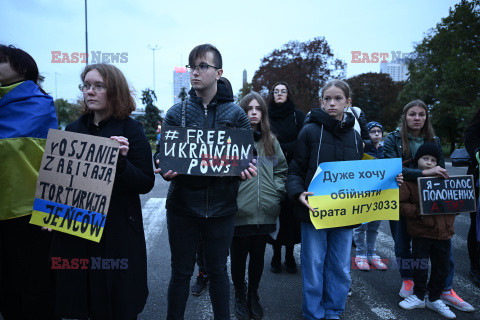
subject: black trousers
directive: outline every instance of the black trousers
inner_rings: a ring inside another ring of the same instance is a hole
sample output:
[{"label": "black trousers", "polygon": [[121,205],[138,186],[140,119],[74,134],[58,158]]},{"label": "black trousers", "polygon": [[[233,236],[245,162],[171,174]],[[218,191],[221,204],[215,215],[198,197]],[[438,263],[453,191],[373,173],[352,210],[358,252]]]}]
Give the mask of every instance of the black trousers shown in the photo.
[{"label": "black trousers", "polygon": [[205,264],[204,249],[202,241],[200,239],[197,245],[196,260],[196,262],[198,266],[199,273],[202,273],[205,277],[207,274]]},{"label": "black trousers", "polygon": [[230,285],[226,265],[235,225],[235,215],[215,218],[203,218],[178,214],[167,210],[167,225],[171,256],[171,264],[172,272],[168,290],[167,320],[183,320],[189,292],[190,280],[194,270],[197,245],[201,239],[204,249],[205,265],[210,284],[209,291],[215,320],[230,320]]},{"label": "black trousers", "polygon": [[249,255],[248,274],[248,289],[255,291],[257,290],[262,276],[264,265],[264,259],[266,243],[268,235],[252,235],[254,236],[237,237],[233,237],[230,253],[231,253],[231,270],[232,280],[236,291],[243,292],[245,291],[245,277],[247,256]]},{"label": "black trousers", "polygon": [[471,271],[476,272],[480,274],[480,244],[477,240],[476,233],[476,212],[471,212],[470,214],[471,222],[467,237],[467,246],[470,262],[471,268],[470,266]]},{"label": "black trousers", "polygon": [[[450,260],[451,242],[450,240],[440,240],[425,238],[412,238],[412,252],[414,264],[412,262],[414,286],[414,293],[420,300],[424,299],[428,287],[429,295],[429,300],[432,302],[439,299],[445,286],[446,281],[449,271]],[[428,258],[431,262],[431,274],[427,288],[428,269]]]}]

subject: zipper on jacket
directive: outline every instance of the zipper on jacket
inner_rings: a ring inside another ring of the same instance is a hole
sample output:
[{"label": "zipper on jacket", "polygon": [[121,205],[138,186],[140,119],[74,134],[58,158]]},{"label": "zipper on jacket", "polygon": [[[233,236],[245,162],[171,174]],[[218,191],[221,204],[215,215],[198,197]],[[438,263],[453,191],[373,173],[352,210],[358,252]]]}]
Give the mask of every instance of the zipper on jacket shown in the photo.
[{"label": "zipper on jacket", "polygon": [[[209,195],[209,186],[207,186],[206,195],[206,213],[205,217],[207,218],[209,217],[208,214]],[[208,129],[208,104],[205,108],[204,106],[205,120],[204,128]]]},{"label": "zipper on jacket", "polygon": [[259,156],[257,156],[257,228],[259,228],[260,208],[260,167],[258,162]]}]

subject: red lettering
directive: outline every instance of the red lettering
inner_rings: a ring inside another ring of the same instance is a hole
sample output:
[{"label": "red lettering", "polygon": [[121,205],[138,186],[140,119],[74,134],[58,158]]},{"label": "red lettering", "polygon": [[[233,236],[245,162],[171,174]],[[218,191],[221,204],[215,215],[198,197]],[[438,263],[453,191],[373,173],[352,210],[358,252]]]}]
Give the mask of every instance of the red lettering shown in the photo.
[{"label": "red lettering", "polygon": [[70,63],[69,54],[67,53],[62,53],[62,56],[63,58],[61,62],[64,63]]},{"label": "red lettering", "polygon": [[71,56],[72,58],[71,62],[74,63],[78,63],[79,61],[79,53],[77,52],[73,52]]},{"label": "red lettering", "polygon": [[51,269],[62,269],[60,265],[59,264],[60,260],[61,262],[61,258],[59,257],[51,257],[52,265],[51,264]]},{"label": "red lettering", "polygon": [[379,61],[379,53],[377,52],[373,52],[371,56],[372,58],[371,62],[374,63],[378,63]]},{"label": "red lettering", "polygon": [[59,63],[63,62],[57,57],[61,54],[61,51],[51,51],[52,57],[51,63]]},{"label": "red lettering", "polygon": [[88,269],[89,259],[80,259],[81,269]]},{"label": "red lettering", "polygon": [[62,269],[71,269],[70,264],[68,259],[62,259]]},{"label": "red lettering", "polygon": [[435,201],[432,206],[431,211],[432,213],[435,209],[438,213],[440,211],[437,203]]},{"label": "red lettering", "polygon": [[389,57],[389,53],[380,53],[380,58],[382,58],[381,62],[384,63],[389,62],[385,59]]},{"label": "red lettering", "polygon": [[87,59],[88,55],[87,53],[80,53],[80,58],[81,58],[83,59],[79,62],[84,63],[86,63],[87,62],[86,57]]},{"label": "red lettering", "polygon": [[362,54],[363,57],[362,62],[365,63],[371,63],[369,58],[369,54],[365,52],[363,53]]},{"label": "red lettering", "polygon": [[362,61],[358,58],[361,53],[361,51],[351,51],[352,57],[351,63],[361,63]]}]

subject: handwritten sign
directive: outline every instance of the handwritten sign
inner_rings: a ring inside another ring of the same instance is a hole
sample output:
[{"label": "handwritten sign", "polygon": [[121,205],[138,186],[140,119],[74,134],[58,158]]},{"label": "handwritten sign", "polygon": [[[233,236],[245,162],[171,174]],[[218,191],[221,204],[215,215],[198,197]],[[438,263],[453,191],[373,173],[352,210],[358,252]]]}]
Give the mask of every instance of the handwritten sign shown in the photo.
[{"label": "handwritten sign", "polygon": [[99,242],[103,233],[114,182],[119,149],[118,142],[106,138],[50,129],[48,135],[44,154],[42,160],[37,183],[32,217],[29,223],[50,228],[94,241]]},{"label": "handwritten sign", "polygon": [[395,179],[398,174],[402,172],[401,159],[382,159],[370,161],[351,161],[329,162],[320,164],[308,189],[309,193],[313,191],[314,195],[308,197],[309,204],[315,209],[314,213],[310,212],[310,218],[316,229],[320,229],[347,226],[378,220],[398,220],[399,214],[399,192],[397,183]]},{"label": "handwritten sign", "polygon": [[457,176],[450,176],[450,178],[446,179],[435,177],[424,177],[418,178],[418,182],[420,201],[420,210],[423,215],[447,214],[467,212],[476,212],[476,201],[474,189],[474,180],[472,175],[459,175]]},{"label": "handwritten sign", "polygon": [[227,130],[207,129],[162,126],[160,145],[160,162],[159,166],[164,173],[170,170],[181,174],[194,175],[217,176],[238,176],[246,168],[253,158],[253,136],[251,130],[243,129],[231,129]]}]

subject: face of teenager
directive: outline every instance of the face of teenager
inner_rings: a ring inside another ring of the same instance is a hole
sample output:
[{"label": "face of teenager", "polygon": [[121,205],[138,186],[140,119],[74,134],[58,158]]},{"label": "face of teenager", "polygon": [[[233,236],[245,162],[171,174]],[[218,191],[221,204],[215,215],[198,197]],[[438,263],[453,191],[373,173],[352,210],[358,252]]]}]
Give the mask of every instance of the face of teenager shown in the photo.
[{"label": "face of teenager", "polygon": [[0,84],[5,85],[6,85],[23,80],[23,77],[15,71],[12,68],[9,62],[6,58],[7,57],[0,57]]},{"label": "face of teenager", "polygon": [[275,86],[273,93],[274,101],[277,104],[282,104],[286,102],[287,101],[288,91],[287,87],[284,85],[280,84],[280,85]]},{"label": "face of teenager", "polygon": [[429,169],[433,168],[437,166],[437,161],[435,157],[429,155],[425,155],[418,159],[418,168],[422,170]]},{"label": "face of teenager", "polygon": [[[89,89],[83,92],[84,99],[87,107],[95,113],[101,115],[106,111],[107,107],[107,93],[105,89],[105,85],[104,80],[100,73],[95,69],[94,69],[85,74],[84,85],[88,85],[91,87]],[[99,88],[94,90],[94,87]]]},{"label": "face of teenager", "polygon": [[407,127],[410,131],[415,132],[419,132],[423,127],[425,123],[426,119],[426,112],[424,108],[418,106],[414,106],[407,111],[406,115]]},{"label": "face of teenager", "polygon": [[382,130],[378,127],[375,126],[370,129],[369,133],[372,143],[376,144],[377,143],[381,141],[383,136]]},{"label": "face of teenager", "polygon": [[[190,73],[190,79],[192,87],[198,92],[202,92],[210,90],[216,86],[216,82],[221,77],[223,73],[223,69],[216,69],[212,67],[208,67],[208,68],[205,72],[201,72],[198,67]],[[206,64],[217,67],[214,63],[214,54],[211,52],[207,52],[205,56],[197,58],[194,62],[195,67],[201,64]]]},{"label": "face of teenager", "polygon": [[256,99],[254,99],[249,103],[247,111],[247,116],[249,120],[252,127],[252,128],[256,129],[258,125],[259,125],[261,121],[262,113],[260,109],[260,105]]},{"label": "face of teenager", "polygon": [[348,106],[350,102],[350,97],[348,100],[345,96],[344,92],[338,87],[332,86],[325,91],[323,95],[322,103],[322,107],[325,112],[332,117],[340,121],[343,120],[344,109]]}]

